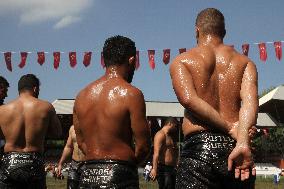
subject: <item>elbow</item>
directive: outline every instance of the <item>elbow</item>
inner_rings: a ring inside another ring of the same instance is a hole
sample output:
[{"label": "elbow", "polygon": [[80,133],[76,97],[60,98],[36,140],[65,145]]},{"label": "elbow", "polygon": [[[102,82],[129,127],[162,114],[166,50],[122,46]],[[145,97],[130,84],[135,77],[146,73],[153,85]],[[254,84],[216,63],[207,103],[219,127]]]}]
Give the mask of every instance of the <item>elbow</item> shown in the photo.
[{"label": "elbow", "polygon": [[193,103],[196,101],[192,98],[188,97],[182,97],[184,98],[179,98],[179,101],[182,106],[186,109],[190,110],[194,110],[195,109],[196,103]]}]

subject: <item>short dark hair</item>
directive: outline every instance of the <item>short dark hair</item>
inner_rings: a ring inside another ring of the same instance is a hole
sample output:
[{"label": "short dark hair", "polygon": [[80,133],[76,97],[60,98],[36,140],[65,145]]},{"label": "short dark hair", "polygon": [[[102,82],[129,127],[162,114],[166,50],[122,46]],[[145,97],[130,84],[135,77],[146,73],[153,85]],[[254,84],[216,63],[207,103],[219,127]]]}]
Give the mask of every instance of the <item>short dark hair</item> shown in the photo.
[{"label": "short dark hair", "polygon": [[171,117],[169,117],[165,120],[164,125],[171,124],[175,125],[173,126],[178,126],[178,122],[176,118],[169,116]]},{"label": "short dark hair", "polygon": [[119,65],[125,63],[131,56],[135,56],[136,54],[136,50],[135,43],[130,39],[129,38],[118,35],[116,36],[114,36],[107,39],[106,40],[104,44],[103,51],[104,62],[106,66],[107,67],[111,65]]},{"label": "short dark hair", "polygon": [[225,34],[226,34],[225,25],[225,19],[222,13],[218,10],[214,8],[209,8],[202,10],[197,16],[195,25],[205,34],[211,34],[216,35],[222,38],[224,38]]},{"label": "short dark hair", "polygon": [[18,90],[19,92],[25,90],[32,90],[34,86],[35,87],[39,87],[40,86],[40,82],[38,78],[33,74],[25,74],[27,75],[23,75],[20,79],[18,83]]},{"label": "short dark hair", "polygon": [[9,82],[2,76],[0,76],[0,84],[2,84],[6,86],[6,87],[10,87]]}]

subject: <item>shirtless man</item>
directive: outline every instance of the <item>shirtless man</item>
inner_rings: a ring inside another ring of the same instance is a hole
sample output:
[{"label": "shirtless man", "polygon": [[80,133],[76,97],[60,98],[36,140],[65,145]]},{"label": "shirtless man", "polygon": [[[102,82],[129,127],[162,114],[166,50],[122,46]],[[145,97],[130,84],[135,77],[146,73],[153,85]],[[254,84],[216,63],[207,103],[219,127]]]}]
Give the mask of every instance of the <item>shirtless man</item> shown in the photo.
[{"label": "shirtless man", "polygon": [[[4,100],[7,96],[7,95],[9,84],[8,82],[4,77],[0,76],[0,106],[4,104]],[[1,133],[0,131],[0,159],[1,159],[4,149],[4,147],[5,141],[1,139],[2,138],[4,137],[2,136],[1,138]]]},{"label": "shirtless man", "polygon": [[4,104],[4,100],[7,96],[7,95],[9,84],[8,82],[4,77],[0,76],[0,106]]},{"label": "shirtless man", "polygon": [[150,134],[148,125],[146,119],[146,110],[144,98],[142,92],[138,89],[130,84],[134,75],[136,50],[135,43],[128,38],[120,36],[115,36],[106,40],[104,45],[103,52],[104,60],[106,67],[106,71],[103,76],[86,87],[77,95],[74,106],[73,121],[79,147],[85,155],[86,164],[82,166],[82,171],[79,185],[80,189],[87,188],[139,188],[137,165],[142,163],[147,157],[150,147]]},{"label": "shirtless man", "polygon": [[68,157],[69,158],[72,154],[72,159],[70,168],[68,172],[67,187],[67,189],[77,189],[79,185],[80,173],[79,168],[81,164],[84,159],[84,155],[78,147],[74,126],[72,125],[69,130],[69,135],[65,146],[57,168],[56,173],[57,177],[61,177],[62,175],[62,166]]},{"label": "shirtless man", "polygon": [[32,74],[28,74],[21,77],[18,83],[19,97],[5,105],[0,106],[0,128],[6,142],[4,149],[4,153],[0,169],[0,188],[11,189],[25,188],[42,189],[46,188],[45,177],[43,153],[44,149],[44,140],[46,135],[53,137],[59,137],[61,134],[61,125],[53,107],[50,103],[38,99],[39,87],[40,82],[36,76]]},{"label": "shirtless man", "polygon": [[165,122],[164,126],[161,130],[156,133],[154,140],[154,148],[153,163],[153,167],[149,176],[154,180],[158,178],[159,189],[175,189],[176,172],[176,168],[178,160],[178,148],[177,144],[178,132],[178,123],[176,119],[170,116]]},{"label": "shirtless man", "polygon": [[[185,139],[180,161],[177,172],[177,177],[176,188],[180,189],[193,188],[248,188],[253,187],[253,182],[240,182],[250,177],[250,169],[253,165],[252,155],[250,148],[249,131],[252,126],[256,124],[258,108],[257,81],[257,72],[256,67],[252,61],[245,56],[240,54],[231,47],[223,44],[223,39],[226,33],[224,17],[221,12],[212,8],[201,11],[198,15],[196,21],[196,27],[197,47],[194,48],[176,57],[171,65],[170,70],[174,90],[180,103],[185,107],[185,114],[182,127]],[[232,170],[234,165],[235,170],[234,174],[226,170]]]}]

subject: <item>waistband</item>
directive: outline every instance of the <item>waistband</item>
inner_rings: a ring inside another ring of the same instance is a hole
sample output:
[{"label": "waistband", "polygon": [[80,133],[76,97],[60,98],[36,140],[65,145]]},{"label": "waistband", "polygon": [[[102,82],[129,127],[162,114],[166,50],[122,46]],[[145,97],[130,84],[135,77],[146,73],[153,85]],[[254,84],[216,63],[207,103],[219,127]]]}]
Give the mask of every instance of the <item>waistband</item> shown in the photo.
[{"label": "waistband", "polygon": [[196,132],[186,136],[184,140],[184,145],[181,153],[181,157],[203,157],[203,158],[207,157],[207,158],[211,157],[216,159],[227,156],[230,151],[234,148],[236,141],[234,140],[229,136],[223,133],[218,132],[204,131],[199,131],[201,132]]},{"label": "waistband", "polygon": [[107,159],[99,159],[97,160],[88,160],[83,162],[83,164],[87,166],[87,165],[102,164],[116,164],[129,166],[135,168],[138,166],[132,162],[124,160]]},{"label": "waistband", "polygon": [[83,163],[85,161],[77,161],[73,159],[70,161],[77,164]]},{"label": "waistband", "polygon": [[9,152],[5,152],[2,154],[8,154],[6,155],[11,154],[17,154],[32,155],[43,156],[43,153],[35,151],[27,152],[23,152],[11,151]]},{"label": "waistband", "polygon": [[7,152],[9,153],[4,153],[3,158],[2,156],[1,167],[2,169],[11,170],[15,170],[20,168],[31,167],[37,167],[44,170],[44,159],[42,154],[37,152]]},{"label": "waistband", "polygon": [[14,152],[7,152],[3,153],[3,159],[19,159],[17,158],[23,159],[21,158],[28,159],[32,159],[44,161],[44,157],[42,153],[38,152],[16,152],[12,151]]},{"label": "waistband", "polygon": [[195,139],[199,139],[205,142],[219,142],[232,143],[236,142],[235,140],[228,135],[224,133],[220,132],[213,131],[201,130],[203,131],[199,131],[191,133],[190,134],[185,136],[184,138],[184,142],[189,142]]}]

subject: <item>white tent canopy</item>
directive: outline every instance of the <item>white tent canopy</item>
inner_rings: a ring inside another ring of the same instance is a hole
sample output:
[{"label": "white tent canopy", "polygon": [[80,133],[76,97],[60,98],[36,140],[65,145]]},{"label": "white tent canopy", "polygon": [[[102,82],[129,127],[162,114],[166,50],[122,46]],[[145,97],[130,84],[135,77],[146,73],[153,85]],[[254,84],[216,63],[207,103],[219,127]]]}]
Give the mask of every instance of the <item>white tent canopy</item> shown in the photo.
[{"label": "white tent canopy", "polygon": [[[183,117],[184,113],[184,108],[177,102],[160,102],[146,101],[146,116],[161,117],[166,117],[170,116],[175,117]],[[52,103],[55,109],[57,114],[72,114],[73,112],[74,99],[60,99],[56,100]],[[260,113],[258,114],[257,125],[259,127],[273,127],[277,126],[273,119],[268,114],[264,113]]]},{"label": "white tent canopy", "polygon": [[273,117],[276,121],[278,126],[279,125],[284,124],[284,86],[278,86],[278,87],[271,91],[267,94],[259,99],[259,112],[266,113],[267,113]]},{"label": "white tent canopy", "polygon": [[262,106],[269,102],[269,101],[274,100],[283,100],[284,102],[284,86],[279,86],[277,87],[259,99],[259,106]]}]

